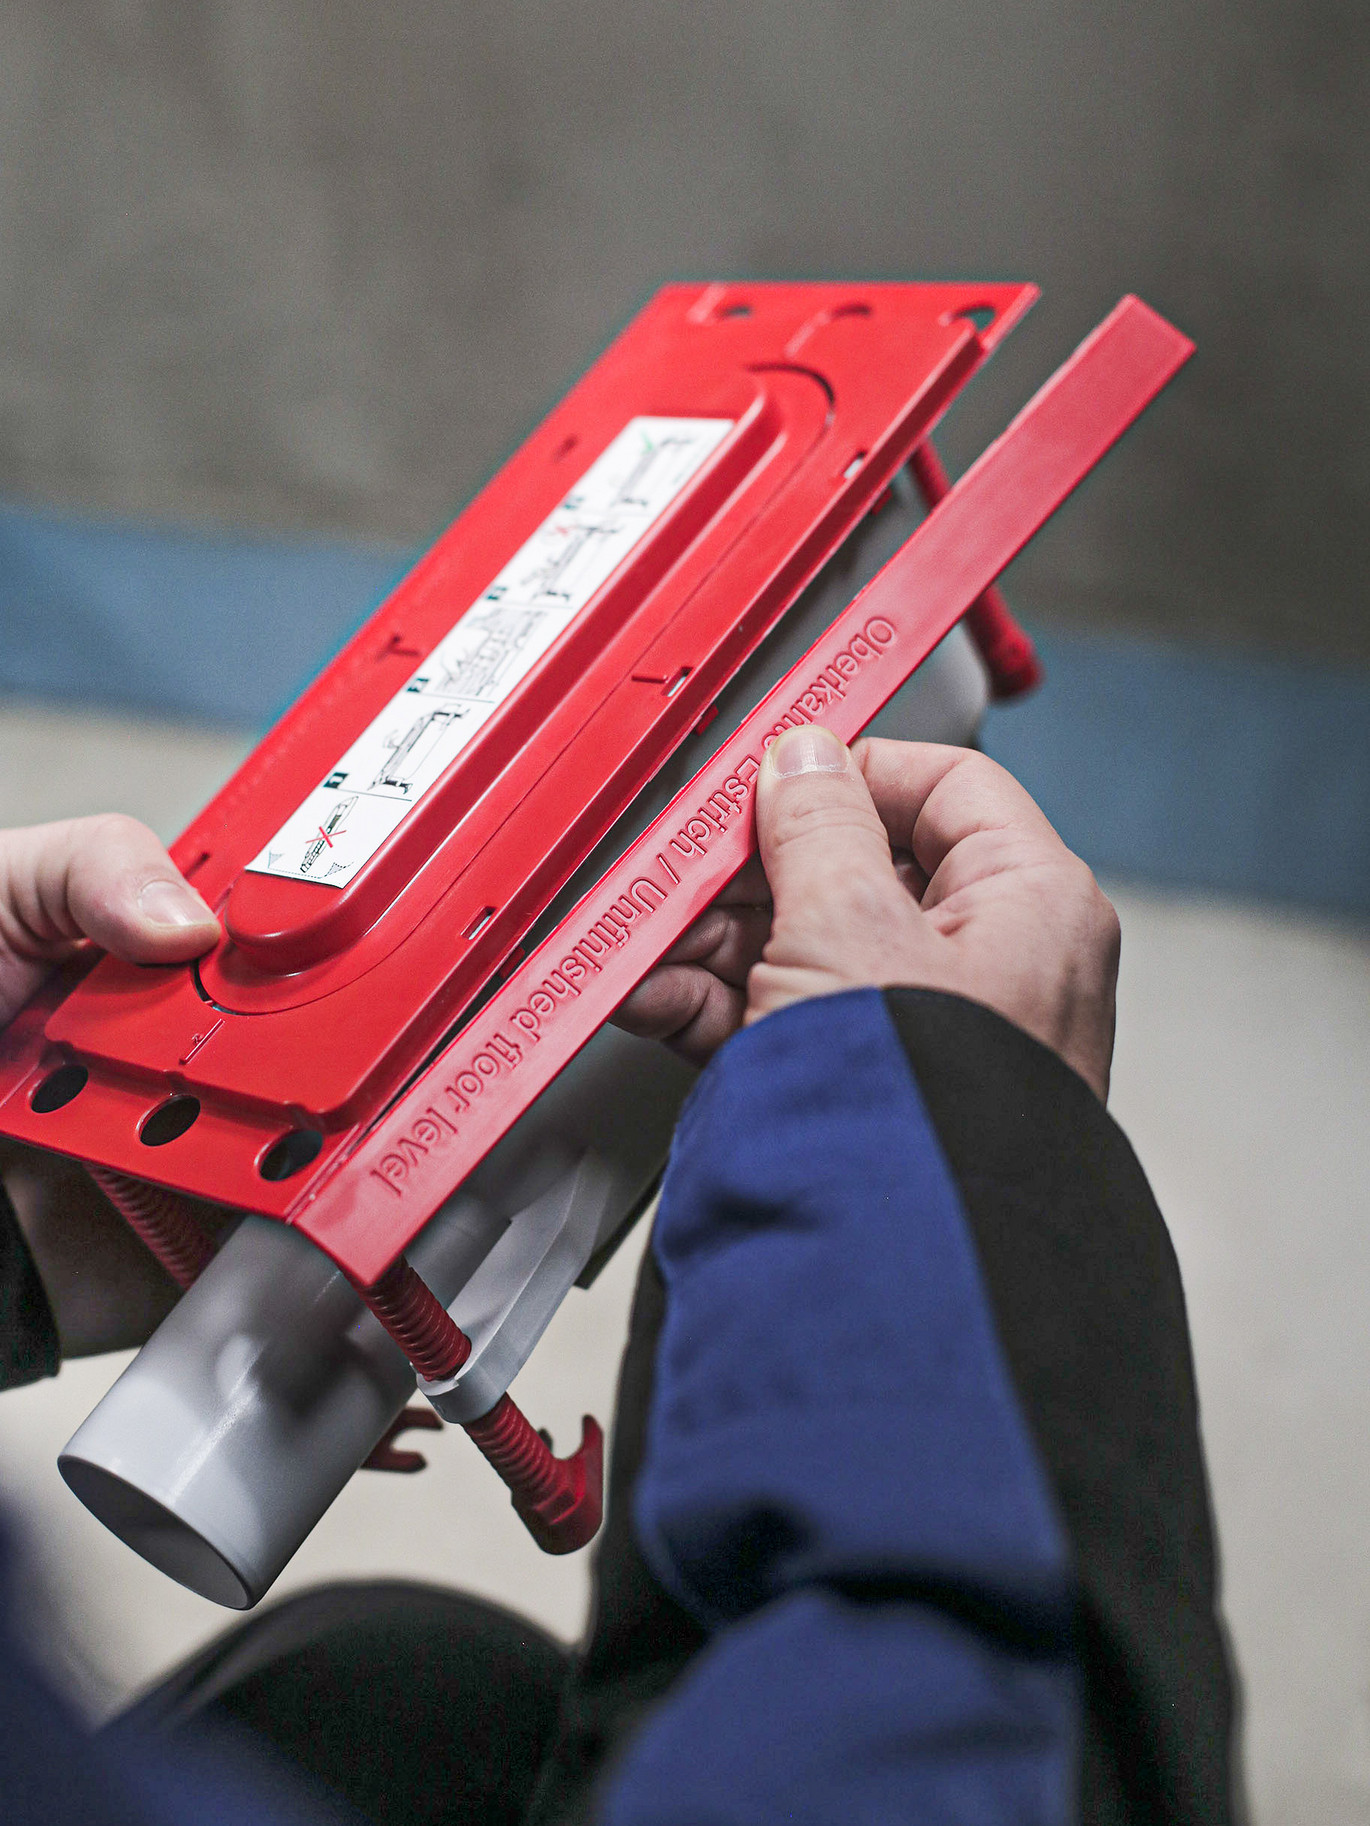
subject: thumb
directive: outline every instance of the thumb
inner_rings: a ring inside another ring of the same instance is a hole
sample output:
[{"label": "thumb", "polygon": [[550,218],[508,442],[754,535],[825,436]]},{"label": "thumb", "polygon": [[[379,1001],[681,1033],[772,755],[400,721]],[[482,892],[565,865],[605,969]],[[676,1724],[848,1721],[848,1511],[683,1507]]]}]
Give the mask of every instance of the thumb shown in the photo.
[{"label": "thumb", "polygon": [[86,937],[120,958],[135,962],[170,963],[200,955],[219,939],[219,925],[212,911],[186,882],[155,835],[137,820],[120,815],[104,815],[4,833],[2,922],[14,952],[32,957],[54,956],[69,941]]},{"label": "thumb", "polygon": [[814,904],[847,899],[853,879],[866,887],[888,882],[897,886],[887,834],[863,777],[846,748],[827,728],[812,725],[786,731],[767,749],[757,784],[757,835],[762,862],[773,897],[777,922],[797,915]]},{"label": "thumb", "polygon": [[757,781],[757,828],[760,853],[775,904],[772,930],[761,961],[748,978],[748,1020],[800,999],[884,980],[890,957],[922,916],[896,873],[886,832],[861,772],[843,744],[824,727],[809,726],[784,733],[767,752]]}]

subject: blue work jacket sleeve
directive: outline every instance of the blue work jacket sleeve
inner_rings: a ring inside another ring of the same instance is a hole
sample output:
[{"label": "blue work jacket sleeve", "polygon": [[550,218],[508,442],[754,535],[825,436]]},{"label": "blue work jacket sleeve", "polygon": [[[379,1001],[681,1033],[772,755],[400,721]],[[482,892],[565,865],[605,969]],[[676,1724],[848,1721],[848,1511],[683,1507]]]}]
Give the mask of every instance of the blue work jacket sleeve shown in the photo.
[{"label": "blue work jacket sleeve", "polygon": [[247,1733],[203,1728],[180,1742],[112,1727],[94,1736],[34,1664],[15,1630],[13,1588],[19,1570],[4,1523],[0,1521],[0,1818],[6,1826],[366,1826],[349,1805],[266,1752]]},{"label": "blue work jacket sleeve", "polygon": [[1001,1347],[965,1211],[883,996],[867,990],[800,1004],[736,1035],[705,1072],[678,1129],[654,1238],[668,1297],[636,1512],[639,1540],[656,1575],[709,1630],[712,1638],[632,1740],[600,1798],[609,1826],[733,1826],[733,1822],[1068,1821],[1074,1812],[1080,1709],[1071,1558],[1063,1527]]}]

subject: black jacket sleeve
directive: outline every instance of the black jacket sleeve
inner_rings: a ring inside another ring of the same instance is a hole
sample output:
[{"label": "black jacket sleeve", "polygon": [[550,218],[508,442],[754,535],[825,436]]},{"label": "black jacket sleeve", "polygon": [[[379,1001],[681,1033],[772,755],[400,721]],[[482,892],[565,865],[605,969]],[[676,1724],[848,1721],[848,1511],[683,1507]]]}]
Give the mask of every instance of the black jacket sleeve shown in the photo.
[{"label": "black jacket sleeve", "polygon": [[978,1004],[931,992],[894,988],[885,998],[959,1189],[1014,1382],[1065,1520],[1080,1589],[1079,1646],[1087,1690],[1081,1816],[1088,1822],[1210,1822],[1231,1817],[1233,1689],[1217,1614],[1216,1555],[1182,1285],[1166,1227],[1128,1140],[1086,1084],[1057,1055]]},{"label": "black jacket sleeve", "polygon": [[[1232,1819],[1233,1687],[1216,1610],[1215,1552],[1182,1287],[1166,1228],[1127,1139],[1083,1081],[1052,1053],[991,1011],[959,997],[892,989],[885,1000],[962,1202],[1004,1357],[1066,1530],[1077,1587],[1077,1656],[1084,1684],[1078,1818],[1089,1826],[1221,1826]],[[595,1569],[595,1620],[585,1654],[565,1693],[559,1731],[530,1820],[542,1826],[587,1820],[596,1786],[704,1651],[707,1635],[652,1574],[637,1545],[630,1519],[666,1301],[657,1265],[647,1252],[620,1389],[607,1522]]]},{"label": "black jacket sleeve", "polygon": [[57,1373],[61,1359],[56,1328],[44,1289],[7,1194],[0,1185],[0,1389],[22,1385]]}]

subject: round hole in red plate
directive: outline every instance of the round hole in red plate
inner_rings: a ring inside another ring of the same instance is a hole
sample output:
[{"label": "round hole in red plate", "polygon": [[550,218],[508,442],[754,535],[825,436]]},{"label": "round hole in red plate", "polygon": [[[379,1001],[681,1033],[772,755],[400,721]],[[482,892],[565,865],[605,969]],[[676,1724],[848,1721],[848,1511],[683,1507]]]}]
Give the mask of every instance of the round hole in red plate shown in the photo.
[{"label": "round hole in red plate", "polygon": [[66,1106],[84,1089],[89,1077],[87,1069],[70,1061],[49,1073],[39,1084],[30,1101],[30,1107],[35,1113],[48,1114]]},{"label": "round hole in red plate", "polygon": [[945,326],[961,319],[970,322],[978,332],[982,332],[993,323],[997,315],[996,306],[983,302],[960,307],[956,310],[945,312],[941,320]]},{"label": "round hole in red plate", "polygon": [[258,1171],[261,1177],[269,1181],[276,1182],[289,1178],[307,1166],[317,1157],[323,1146],[323,1136],[319,1131],[297,1127],[286,1132],[268,1147],[258,1163]]},{"label": "round hole in red plate", "polygon": [[145,1118],[138,1131],[140,1142],[150,1147],[164,1146],[179,1138],[198,1120],[201,1108],[199,1100],[191,1095],[176,1095],[163,1102]]}]

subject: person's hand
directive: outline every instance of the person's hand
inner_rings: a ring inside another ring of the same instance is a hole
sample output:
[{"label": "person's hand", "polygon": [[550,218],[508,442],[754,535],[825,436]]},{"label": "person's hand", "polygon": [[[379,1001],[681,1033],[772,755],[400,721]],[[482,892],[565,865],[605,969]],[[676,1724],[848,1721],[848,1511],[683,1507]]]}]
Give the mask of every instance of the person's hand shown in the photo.
[{"label": "person's hand", "polygon": [[758,856],[627,999],[615,1018],[628,1031],[664,1039],[689,1060],[702,1064],[737,1028],[797,1001],[863,986],[915,986],[960,994],[995,1010],[1053,1049],[1106,1099],[1113,1041],[1119,927],[1116,915],[1085,864],[1068,850],[1027,792],[1003,769],[976,752],[926,744],[867,739],[848,751],[829,731],[813,726],[785,732],[768,750],[757,780]]},{"label": "person's hand", "polygon": [[221,931],[213,912],[185,881],[154,833],[132,818],[113,814],[0,831],[0,1028],[8,1023],[37,988],[53,964],[65,959],[82,940],[89,940],[118,957],[137,963],[175,963],[199,956],[217,941]]},{"label": "person's hand", "polygon": [[[213,913],[183,878],[154,834],[131,818],[111,814],[0,832],[0,1027],[9,1022],[51,970],[86,940],[132,963],[175,963],[200,955],[216,943],[221,931]],[[64,1356],[81,1355],[143,1341],[174,1300],[177,1289],[77,1164],[10,1142],[0,1146],[0,1170],[52,1305]]]}]

